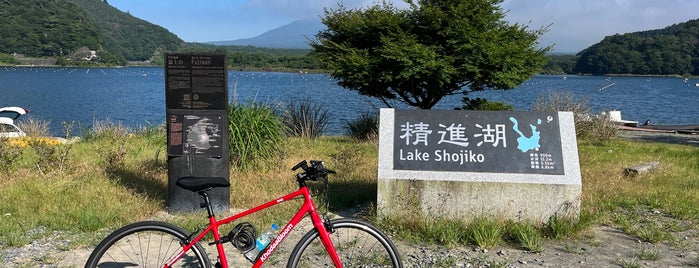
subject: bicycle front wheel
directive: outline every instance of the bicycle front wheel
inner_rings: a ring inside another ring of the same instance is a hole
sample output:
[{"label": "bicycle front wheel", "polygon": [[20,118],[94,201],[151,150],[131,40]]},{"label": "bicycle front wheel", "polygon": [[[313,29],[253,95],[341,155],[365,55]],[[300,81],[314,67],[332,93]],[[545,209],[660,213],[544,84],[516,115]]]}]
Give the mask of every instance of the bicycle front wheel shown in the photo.
[{"label": "bicycle front wheel", "polygon": [[[342,262],[344,267],[403,267],[398,252],[390,239],[375,227],[365,222],[359,220],[346,218],[328,221],[333,231],[330,235],[336,251]],[[314,229],[303,236],[292,252],[287,267],[334,267],[333,262],[323,246],[319,236],[318,230]]]},{"label": "bicycle front wheel", "polygon": [[[146,222],[139,222],[125,226],[115,231],[108,236],[94,249],[85,266],[86,268],[103,267],[161,267],[181,249],[188,236],[187,232],[179,227],[165,222],[148,221]],[[210,267],[209,260],[201,245],[197,243],[180,258],[172,267]]]}]

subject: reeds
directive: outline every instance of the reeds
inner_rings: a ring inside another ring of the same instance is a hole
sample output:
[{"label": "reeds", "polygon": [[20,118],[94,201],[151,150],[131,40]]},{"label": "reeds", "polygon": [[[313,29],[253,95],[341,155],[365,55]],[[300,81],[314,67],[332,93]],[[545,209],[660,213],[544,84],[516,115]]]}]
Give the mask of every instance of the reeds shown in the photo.
[{"label": "reeds", "polygon": [[283,121],[286,126],[288,136],[304,138],[314,138],[318,137],[324,133],[328,126],[329,120],[329,110],[325,108],[323,103],[317,102],[313,102],[308,99],[300,101],[291,101],[283,112]]},{"label": "reeds", "polygon": [[228,108],[229,123],[228,127],[229,131],[229,140],[230,160],[233,165],[242,169],[246,169],[254,166],[262,161],[277,161],[280,154],[279,148],[284,140],[285,127],[281,118],[276,115],[274,109],[271,107],[256,103],[246,105],[240,104],[231,104]]}]

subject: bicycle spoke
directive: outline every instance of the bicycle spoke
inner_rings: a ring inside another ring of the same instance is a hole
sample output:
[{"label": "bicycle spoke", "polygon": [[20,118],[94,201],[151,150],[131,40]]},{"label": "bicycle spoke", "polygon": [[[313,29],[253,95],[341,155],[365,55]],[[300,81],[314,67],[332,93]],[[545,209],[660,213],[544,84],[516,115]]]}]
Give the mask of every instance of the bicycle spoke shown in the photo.
[{"label": "bicycle spoke", "polygon": [[[88,260],[86,267],[161,267],[181,249],[181,241],[187,237],[186,232],[170,224],[159,222],[146,222],[133,224],[117,230],[100,243]],[[209,267],[208,258],[200,245],[196,244],[172,267]]]},{"label": "bicycle spoke", "polygon": [[[401,267],[401,263],[397,253],[394,247],[386,237],[376,229],[361,221],[350,219],[342,219],[333,221],[334,233],[331,234],[331,239],[334,245],[336,251],[342,263],[346,267]],[[322,244],[318,234],[315,230],[303,237],[292,253],[288,267],[334,267],[331,259]]]}]

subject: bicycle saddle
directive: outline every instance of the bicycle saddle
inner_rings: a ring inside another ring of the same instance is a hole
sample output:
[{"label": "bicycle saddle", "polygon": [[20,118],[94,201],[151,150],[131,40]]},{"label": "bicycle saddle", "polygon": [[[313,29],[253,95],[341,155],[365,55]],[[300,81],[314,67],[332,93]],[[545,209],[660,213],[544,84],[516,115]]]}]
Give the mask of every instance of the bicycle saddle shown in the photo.
[{"label": "bicycle saddle", "polygon": [[183,188],[194,192],[198,192],[204,190],[217,187],[228,187],[231,185],[226,178],[220,177],[202,177],[188,176],[177,179],[176,185]]}]

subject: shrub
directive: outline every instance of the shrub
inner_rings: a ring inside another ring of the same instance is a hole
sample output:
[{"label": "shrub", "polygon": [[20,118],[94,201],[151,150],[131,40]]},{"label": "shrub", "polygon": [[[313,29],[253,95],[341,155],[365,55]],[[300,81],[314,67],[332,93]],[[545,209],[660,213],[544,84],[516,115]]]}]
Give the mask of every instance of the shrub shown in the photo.
[{"label": "shrub", "polygon": [[319,136],[327,129],[329,116],[328,115],[328,109],[324,107],[323,103],[318,102],[314,103],[307,99],[299,102],[295,101],[291,102],[283,113],[283,121],[287,129],[288,135],[304,138],[315,138]]},{"label": "shrub", "polygon": [[5,171],[11,169],[16,161],[21,157],[22,153],[21,149],[16,146],[10,144],[9,139],[5,138],[0,138],[0,169]]},{"label": "shrub", "polygon": [[92,126],[83,136],[86,140],[90,140],[98,138],[104,138],[120,140],[127,138],[130,132],[129,128],[125,126],[120,123],[109,120],[103,121],[94,121]]},{"label": "shrub", "polygon": [[275,114],[273,108],[258,104],[253,104],[248,105],[232,104],[228,106],[229,124],[229,140],[230,160],[233,165],[243,169],[250,167],[256,161],[274,158],[278,154],[281,144],[284,139],[285,127],[281,118]]},{"label": "shrub", "polygon": [[579,138],[587,138],[599,140],[610,140],[616,136],[617,126],[610,120],[608,116],[590,117],[591,109],[588,105],[587,100],[576,100],[571,93],[562,93],[558,92],[553,94],[548,98],[539,97],[531,110],[539,112],[546,112],[569,111],[574,113],[574,122],[576,130],[576,136]]},{"label": "shrub", "polygon": [[25,120],[18,121],[17,123],[18,127],[24,131],[29,137],[42,137],[49,136],[49,129],[50,121],[39,120],[30,117]]},{"label": "shrub", "polygon": [[377,115],[368,113],[363,113],[360,117],[352,121],[348,121],[346,125],[347,132],[349,137],[356,140],[363,141],[378,141],[379,131],[379,120]]},{"label": "shrub", "polygon": [[463,110],[472,110],[495,111],[514,111],[514,106],[510,105],[500,102],[488,101],[484,98],[471,99],[467,97],[464,97],[463,100],[464,105],[460,108]]},{"label": "shrub", "polygon": [[585,139],[585,138],[595,140],[610,140],[616,137],[617,133],[619,129],[618,124],[612,121],[608,115],[604,114],[591,118],[589,120],[581,122],[580,124],[576,124],[576,135],[577,137]]},{"label": "shrub", "polygon": [[41,174],[45,175],[49,172],[55,170],[62,172],[68,161],[68,157],[72,147],[72,144],[57,144],[53,141],[45,139],[31,139],[28,143],[31,148],[33,149],[37,156],[35,165]]}]

